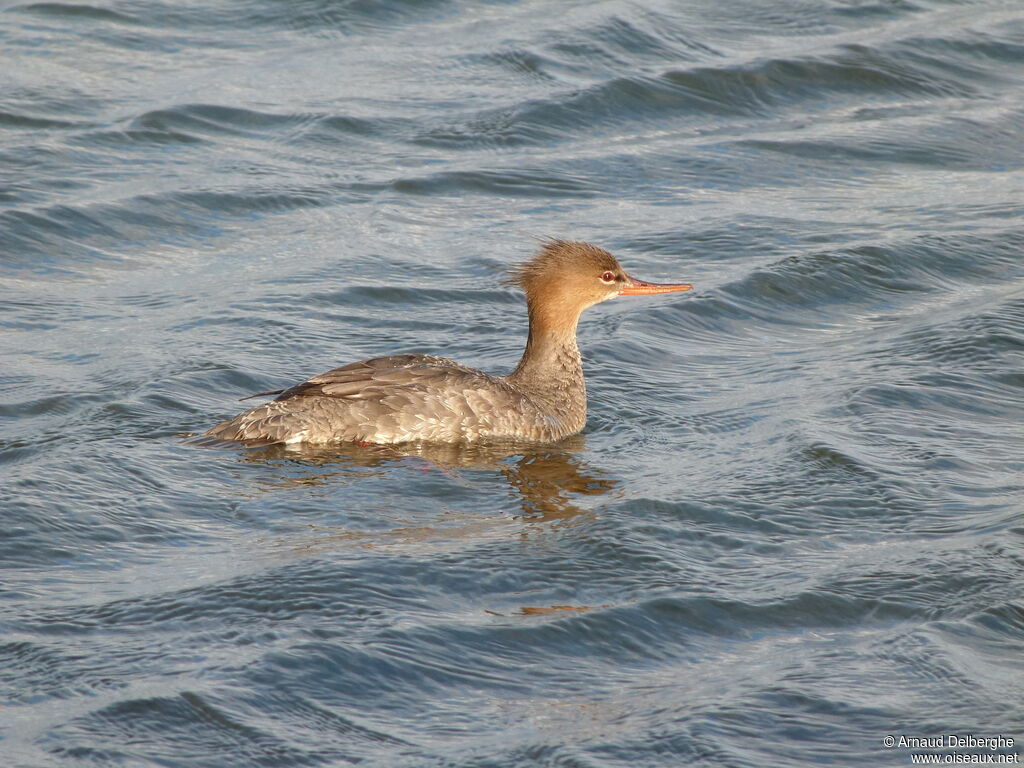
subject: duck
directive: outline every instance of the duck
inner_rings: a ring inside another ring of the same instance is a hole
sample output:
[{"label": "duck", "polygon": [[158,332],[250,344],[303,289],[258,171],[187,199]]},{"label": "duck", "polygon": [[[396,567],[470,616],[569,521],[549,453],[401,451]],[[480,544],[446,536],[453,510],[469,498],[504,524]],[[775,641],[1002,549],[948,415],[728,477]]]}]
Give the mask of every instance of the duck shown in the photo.
[{"label": "duck", "polygon": [[594,245],[574,240],[546,239],[531,259],[513,266],[506,282],[524,290],[529,328],[525,348],[517,366],[507,376],[492,375],[446,358],[422,354],[399,354],[354,362],[312,377],[287,389],[259,393],[248,397],[275,397],[209,429],[204,435],[210,439],[251,445],[356,443],[362,445],[386,445],[406,443],[474,443],[512,440],[551,443],[583,431],[587,416],[587,393],[576,330],[582,312],[595,304],[621,296],[653,295],[693,290],[691,283],[651,283],[629,276],[610,252]]}]

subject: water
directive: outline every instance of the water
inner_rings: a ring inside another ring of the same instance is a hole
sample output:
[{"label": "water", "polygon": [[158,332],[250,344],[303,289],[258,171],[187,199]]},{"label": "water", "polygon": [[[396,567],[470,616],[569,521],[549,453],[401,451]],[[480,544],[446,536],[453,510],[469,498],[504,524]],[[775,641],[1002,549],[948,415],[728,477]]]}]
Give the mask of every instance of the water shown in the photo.
[{"label": "water", "polygon": [[[125,2],[5,2],[0,13],[0,454],[3,521],[0,545],[0,750],[3,766],[672,766],[906,766],[914,749],[884,746],[884,737],[969,734],[1023,739],[1024,437],[1024,8],[1017,0],[852,2],[384,1]],[[524,337],[522,298],[497,281],[503,267],[528,255],[539,234],[584,239],[611,249],[638,278],[695,283],[694,294],[615,300],[587,312],[581,327],[592,411],[583,436],[543,450],[345,448],[313,452],[203,448],[183,439],[240,410],[236,400],[369,355],[408,351],[441,354],[499,373],[515,365]]]}]

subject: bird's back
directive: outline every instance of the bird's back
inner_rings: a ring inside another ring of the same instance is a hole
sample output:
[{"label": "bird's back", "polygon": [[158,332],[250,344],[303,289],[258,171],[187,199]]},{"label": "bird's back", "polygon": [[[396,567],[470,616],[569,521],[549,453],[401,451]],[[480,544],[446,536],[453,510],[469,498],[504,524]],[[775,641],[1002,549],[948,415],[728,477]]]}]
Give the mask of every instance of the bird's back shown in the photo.
[{"label": "bird's back", "polygon": [[560,426],[556,415],[545,411],[508,381],[439,357],[409,354],[363,360],[329,371],[281,392],[274,401],[255,407],[207,431],[206,436],[252,444],[275,443],[320,443],[343,442],[396,443],[413,441],[448,442],[508,438],[551,440],[570,433]]}]

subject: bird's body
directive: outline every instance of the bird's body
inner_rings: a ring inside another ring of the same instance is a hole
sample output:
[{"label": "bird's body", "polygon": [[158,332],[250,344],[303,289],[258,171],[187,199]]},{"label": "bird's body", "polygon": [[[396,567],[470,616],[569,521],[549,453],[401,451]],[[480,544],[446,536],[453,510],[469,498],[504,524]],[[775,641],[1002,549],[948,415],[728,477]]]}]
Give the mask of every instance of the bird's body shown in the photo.
[{"label": "bird's body", "polygon": [[258,406],[208,431],[210,437],[247,442],[321,443],[354,442],[389,444],[420,440],[430,442],[473,442],[508,438],[550,441],[579,432],[586,418],[585,392],[573,386],[558,387],[550,393],[522,391],[511,377],[495,377],[444,358],[425,355],[407,354],[356,362],[319,375],[281,393],[274,401]]},{"label": "bird's body", "polygon": [[589,244],[552,240],[532,261],[520,266],[513,281],[526,290],[531,330],[520,365],[508,376],[493,376],[444,358],[412,354],[376,358],[349,364],[314,377],[278,393],[273,401],[251,409],[207,431],[209,437],[252,444],[350,442],[388,444],[417,441],[450,443],[505,440],[554,441],[581,431],[586,422],[586,391],[576,333],[579,315],[586,307],[616,295],[689,290],[689,284],[656,285],[629,278],[610,254]]}]

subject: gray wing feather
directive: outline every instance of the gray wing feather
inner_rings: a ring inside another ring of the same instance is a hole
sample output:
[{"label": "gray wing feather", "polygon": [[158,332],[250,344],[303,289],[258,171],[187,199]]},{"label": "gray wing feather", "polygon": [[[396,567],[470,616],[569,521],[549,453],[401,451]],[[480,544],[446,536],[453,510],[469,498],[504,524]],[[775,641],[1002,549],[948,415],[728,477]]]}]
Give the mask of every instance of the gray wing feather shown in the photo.
[{"label": "gray wing feather", "polygon": [[[357,362],[318,375],[284,391],[273,401],[257,407],[209,430],[208,436],[251,443],[360,441],[380,443],[394,443],[415,440],[475,440],[490,437],[524,437],[532,439],[552,439],[551,426],[531,401],[505,381],[443,358],[422,355],[398,355]],[[530,428],[533,433],[524,433],[524,427]]]}]

